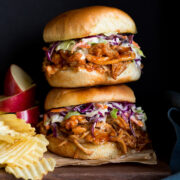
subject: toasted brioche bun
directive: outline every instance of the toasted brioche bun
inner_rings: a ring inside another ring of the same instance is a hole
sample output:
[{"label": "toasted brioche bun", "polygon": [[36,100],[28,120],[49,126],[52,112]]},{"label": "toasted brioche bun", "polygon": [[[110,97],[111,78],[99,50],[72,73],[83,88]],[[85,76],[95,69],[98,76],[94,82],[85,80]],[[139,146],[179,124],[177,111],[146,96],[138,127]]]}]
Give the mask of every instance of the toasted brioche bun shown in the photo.
[{"label": "toasted brioche bun", "polygon": [[118,76],[116,80],[106,73],[99,73],[98,71],[94,71],[96,70],[90,72],[85,69],[79,69],[78,71],[74,71],[70,69],[64,70],[60,70],[58,71],[54,74],[50,76],[49,76],[47,72],[45,72],[45,75],[48,82],[50,86],[55,87],[71,88],[82,87],[92,86],[101,85],[110,85],[124,83],[138,80],[139,79],[141,75],[141,71],[136,65],[133,61],[132,63],[128,64],[126,69]]},{"label": "toasted brioche bun", "polygon": [[75,158],[82,159],[111,159],[116,157],[117,156],[122,154],[122,153],[117,146],[117,143],[109,142],[99,145],[90,144],[90,143],[83,144],[83,147],[87,148],[88,150],[93,152],[93,153],[89,155],[84,153],[84,152],[77,147],[74,143],[68,141],[67,143],[59,147],[60,143],[63,142],[59,139],[54,137],[47,137],[48,141],[49,141],[48,150],[58,155],[65,157]]},{"label": "toasted brioche bun", "polygon": [[115,32],[122,33],[136,33],[136,26],[132,18],[127,14],[121,10],[116,8],[101,6],[90,6],[92,7],[87,7],[79,9],[72,10],[61,14],[53,19],[45,26],[43,36],[45,42],[51,42],[55,41],[73,39],[80,38],[88,36],[95,35],[103,33]]},{"label": "toasted brioche bun", "polygon": [[131,88],[125,85],[119,85],[117,86],[111,86],[97,87],[87,88],[69,89],[65,89],[55,88],[50,91],[47,96],[45,100],[45,110],[50,110],[48,109],[63,107],[88,103],[93,102],[98,102],[117,101],[125,101],[134,103],[135,101],[135,97],[134,93]]}]

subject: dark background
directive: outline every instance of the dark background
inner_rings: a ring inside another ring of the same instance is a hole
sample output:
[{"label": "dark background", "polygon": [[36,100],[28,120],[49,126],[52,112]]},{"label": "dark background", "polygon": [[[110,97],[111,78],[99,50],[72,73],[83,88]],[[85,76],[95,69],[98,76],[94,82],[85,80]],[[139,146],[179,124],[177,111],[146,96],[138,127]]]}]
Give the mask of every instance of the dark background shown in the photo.
[{"label": "dark background", "polygon": [[[134,0],[85,0],[68,1],[56,0],[32,0],[28,1],[20,0],[16,1],[12,0],[0,1],[0,85],[0,92],[3,93],[3,84],[5,73],[10,65],[13,63],[18,65],[31,75],[31,76],[38,86],[37,93],[37,97],[43,108],[43,102],[46,94],[50,88],[45,79],[41,68],[44,55],[42,48],[45,44],[43,41],[42,36],[43,29],[46,23],[52,18],[60,13],[68,10],[91,5],[102,5],[113,6],[121,9],[128,13],[136,22],[138,33],[135,37],[135,41],[138,42],[147,58],[143,60],[144,67],[142,76],[139,81],[128,84],[134,89],[137,99],[137,104],[143,106],[148,116],[148,129],[155,149],[159,157],[168,159],[175,139],[175,135],[173,129],[166,116],[168,107],[171,105],[167,100],[165,93],[169,89],[178,91],[179,87],[177,83],[173,83],[172,79],[176,79],[176,71],[177,67],[173,68],[174,63],[168,63],[169,59],[169,48],[168,41],[172,34],[168,34],[168,28],[165,10],[163,2],[156,0],[147,1],[141,0],[134,1]],[[171,53],[171,62],[173,61],[173,57]]]}]

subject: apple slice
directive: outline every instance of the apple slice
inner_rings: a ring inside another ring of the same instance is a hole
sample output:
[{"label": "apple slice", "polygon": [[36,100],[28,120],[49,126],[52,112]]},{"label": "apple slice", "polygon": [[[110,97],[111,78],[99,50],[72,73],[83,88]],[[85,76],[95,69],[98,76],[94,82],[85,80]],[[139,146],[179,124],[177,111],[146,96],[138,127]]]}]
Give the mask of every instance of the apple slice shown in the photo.
[{"label": "apple slice", "polygon": [[6,74],[4,84],[4,94],[7,96],[11,96],[22,92],[27,90],[32,84],[33,82],[30,76],[23,70],[18,66],[14,64],[12,64],[9,68]]},{"label": "apple slice", "polygon": [[35,101],[35,89],[36,85],[34,84],[27,89],[27,90],[13,96],[6,96],[0,97],[0,111],[7,112],[16,112],[24,110],[29,108],[33,106]]},{"label": "apple slice", "polygon": [[26,123],[30,123],[33,127],[34,126],[38,123],[38,121],[40,114],[39,107],[37,106],[33,106],[35,107],[32,107],[23,111],[17,112],[16,111],[16,116],[21,119],[25,120]]}]

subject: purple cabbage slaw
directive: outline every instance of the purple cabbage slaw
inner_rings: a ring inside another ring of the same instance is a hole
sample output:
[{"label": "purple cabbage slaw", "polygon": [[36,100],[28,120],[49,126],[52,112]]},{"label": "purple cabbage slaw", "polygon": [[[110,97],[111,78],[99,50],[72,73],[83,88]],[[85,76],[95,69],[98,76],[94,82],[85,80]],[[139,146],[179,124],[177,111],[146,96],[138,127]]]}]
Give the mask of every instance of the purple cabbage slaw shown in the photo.
[{"label": "purple cabbage slaw", "polygon": [[51,61],[52,59],[51,58],[53,53],[55,49],[59,44],[61,42],[55,42],[52,44],[51,45],[45,53],[48,60]]},{"label": "purple cabbage slaw", "polygon": [[[80,105],[67,107],[68,111],[64,111],[59,113],[57,112],[47,112],[48,117],[52,120],[48,121],[53,125],[53,129],[57,129],[55,128],[58,127],[53,124],[60,123],[62,122],[55,121],[57,122],[53,122],[53,118],[51,118],[55,115],[59,115],[58,116],[61,120],[65,117],[68,112],[72,111],[76,111],[85,116],[88,121],[93,124],[92,125],[91,132],[94,137],[94,130],[97,123],[102,121],[105,122],[108,115],[109,117],[111,112],[114,108],[118,110],[116,115],[120,115],[129,125],[132,133],[135,137],[135,133],[134,130],[132,126],[132,117],[143,122],[143,124],[146,119],[146,115],[142,109],[140,108],[142,107],[136,107],[136,105],[132,103],[126,102],[106,102],[104,103],[97,103],[98,104],[100,104],[100,106],[107,106],[107,108],[105,109],[97,107],[97,106],[96,103],[93,103],[82,104]],[[53,135],[57,134],[56,130],[53,130]]]},{"label": "purple cabbage slaw", "polygon": [[[111,40],[108,42],[112,45],[120,45],[122,43],[127,43],[132,44],[134,35],[130,34],[127,34],[127,39],[125,39],[124,40],[123,35],[119,34],[113,34],[109,36],[107,36],[103,34],[99,34],[99,35],[88,36],[84,38],[81,39],[86,39],[95,37],[100,38],[107,40]],[[51,61],[52,61],[52,55],[57,46],[62,42],[64,41],[58,41],[53,43],[52,43],[48,49],[45,53],[48,60]],[[77,41],[77,43],[82,40],[80,39],[75,40]]]},{"label": "purple cabbage slaw", "polygon": [[127,34],[127,38],[125,39],[122,34],[112,34],[108,36],[107,36],[103,34],[101,34],[97,35],[89,36],[82,39],[87,39],[95,37],[107,40],[109,40],[109,43],[112,45],[118,45],[122,43],[128,43],[132,44],[133,39],[134,35],[130,34]]}]

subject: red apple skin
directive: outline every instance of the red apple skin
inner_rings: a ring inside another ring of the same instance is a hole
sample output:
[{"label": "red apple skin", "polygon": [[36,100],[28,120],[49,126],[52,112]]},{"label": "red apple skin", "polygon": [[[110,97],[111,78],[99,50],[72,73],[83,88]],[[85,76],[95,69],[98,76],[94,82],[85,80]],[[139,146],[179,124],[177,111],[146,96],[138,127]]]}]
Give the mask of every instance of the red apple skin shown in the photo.
[{"label": "red apple skin", "polygon": [[26,123],[30,123],[32,126],[36,126],[36,125],[38,122],[40,114],[39,108],[38,106],[34,106],[34,107],[24,110],[25,111],[16,112],[17,117],[21,119],[25,120]]},{"label": "red apple skin", "polygon": [[27,90],[20,93],[16,95],[12,96],[6,97],[6,99],[2,99],[1,97],[0,101],[0,111],[7,112],[15,112],[22,111],[29,108],[33,106],[35,102],[35,91],[36,87],[35,84],[33,85],[28,89]]},{"label": "red apple skin", "polygon": [[21,93],[22,91],[17,84],[14,79],[11,72],[11,66],[10,66],[6,74],[4,84],[4,93],[6,96],[10,96]]}]

